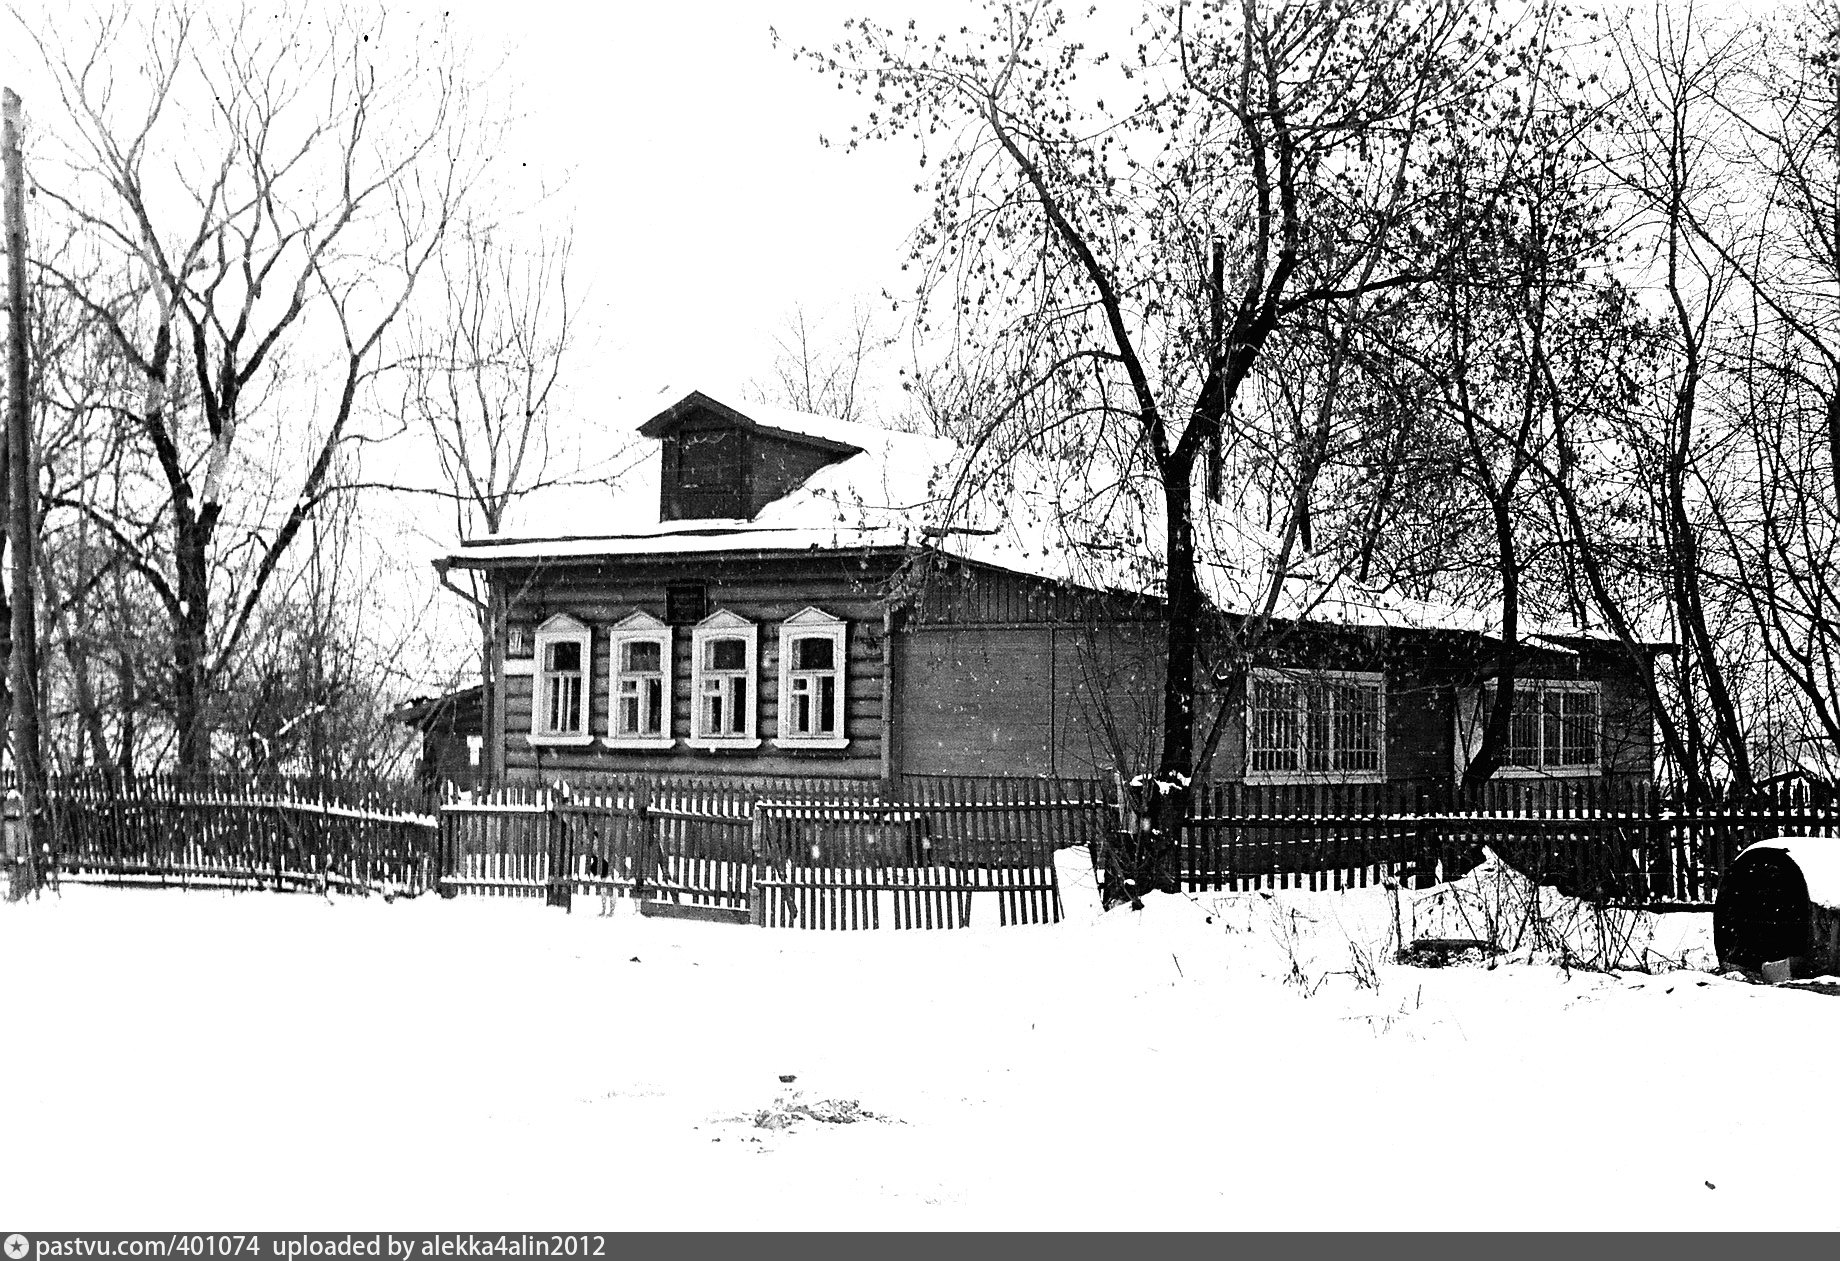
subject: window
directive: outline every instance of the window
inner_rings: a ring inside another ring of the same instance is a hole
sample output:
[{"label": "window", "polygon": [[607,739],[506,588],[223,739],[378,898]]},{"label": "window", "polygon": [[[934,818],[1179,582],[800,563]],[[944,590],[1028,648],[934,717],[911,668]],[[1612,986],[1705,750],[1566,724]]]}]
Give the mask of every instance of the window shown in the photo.
[{"label": "window", "polygon": [[848,746],[844,723],[845,693],[846,623],[816,608],[807,608],[781,625],[779,645],[779,710],[777,745],[783,747],[838,749]]},{"label": "window", "polygon": [[704,619],[692,632],[692,734],[686,743],[697,748],[753,748],[761,744],[757,736],[757,698],[755,688],[758,626],[723,609]]},{"label": "window", "polygon": [[1384,777],[1384,676],[1368,673],[1255,670],[1249,681],[1247,707],[1247,778],[1270,780],[1315,778],[1340,781],[1377,781]]},{"label": "window", "polygon": [[[1600,763],[1599,746],[1601,726],[1599,685],[1593,681],[1524,679],[1516,681],[1504,763],[1508,771],[1537,772],[1596,773]],[[1486,710],[1482,710],[1479,720],[1486,720]],[[1487,691],[1492,702],[1492,687]]]},{"label": "window", "polygon": [[536,661],[530,741],[534,744],[572,745],[591,742],[587,723],[587,680],[591,654],[591,632],[588,626],[565,614],[555,615],[541,625],[534,636]]},{"label": "window", "polygon": [[672,440],[668,474],[675,474],[675,518],[724,518],[745,517],[746,434],[736,428],[680,431]]},{"label": "window", "polygon": [[674,743],[671,733],[672,679],[672,632],[669,626],[641,610],[621,621],[611,630],[610,657],[609,730],[603,743],[612,748],[666,748]]}]

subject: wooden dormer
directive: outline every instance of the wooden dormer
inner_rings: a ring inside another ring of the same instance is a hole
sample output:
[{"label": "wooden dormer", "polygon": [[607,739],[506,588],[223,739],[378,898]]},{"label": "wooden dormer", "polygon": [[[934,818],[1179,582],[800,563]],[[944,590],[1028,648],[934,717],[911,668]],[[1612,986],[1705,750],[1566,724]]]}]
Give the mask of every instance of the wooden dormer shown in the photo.
[{"label": "wooden dormer", "polygon": [[727,519],[751,520],[767,505],[798,488],[820,469],[861,452],[859,446],[764,424],[699,392],[693,392],[640,427],[639,434],[662,441],[660,520]]}]

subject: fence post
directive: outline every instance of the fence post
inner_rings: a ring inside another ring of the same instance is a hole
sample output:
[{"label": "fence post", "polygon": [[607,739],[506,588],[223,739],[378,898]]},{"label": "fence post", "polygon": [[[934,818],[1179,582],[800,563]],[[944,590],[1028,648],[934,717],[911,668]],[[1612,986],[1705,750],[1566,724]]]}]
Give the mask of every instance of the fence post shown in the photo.
[{"label": "fence post", "polygon": [[274,877],[274,888],[276,892],[284,891],[284,847],[282,839],[283,819],[283,808],[278,802],[273,808],[274,821],[270,831],[270,844]]},{"label": "fence post", "polygon": [[568,805],[572,795],[568,785],[559,783],[555,792],[550,796],[546,814],[548,871],[547,876],[546,904],[572,913],[572,886],[573,882],[572,835],[566,819],[559,807]]},{"label": "fence post", "polygon": [[447,792],[442,792],[433,804],[436,822],[435,869],[434,874],[435,890],[443,899],[457,896],[457,885],[451,882],[450,878],[458,875],[456,858],[457,846],[453,833],[457,825],[456,815],[448,810],[450,803]]},{"label": "fence post", "polygon": [[1424,816],[1435,808],[1433,790],[1424,785],[1415,787],[1409,849],[1411,853],[1412,887],[1422,890],[1435,886],[1435,825],[1429,824]]},{"label": "fence post", "polygon": [[635,803],[636,844],[633,860],[631,896],[636,910],[644,899],[647,867],[653,851],[651,804],[651,780],[647,778],[640,781],[634,789]]},{"label": "fence post", "polygon": [[1651,781],[1642,786],[1639,808],[1643,817],[1642,831],[1644,854],[1643,866],[1648,877],[1648,896],[1650,900],[1674,900],[1675,894],[1670,847],[1660,825],[1660,800],[1657,786]]},{"label": "fence post", "polygon": [[764,846],[764,821],[761,801],[757,797],[753,804],[750,819],[750,845],[752,874],[749,885],[749,924],[763,928],[766,924],[766,894],[762,879],[764,868],[763,856]]}]

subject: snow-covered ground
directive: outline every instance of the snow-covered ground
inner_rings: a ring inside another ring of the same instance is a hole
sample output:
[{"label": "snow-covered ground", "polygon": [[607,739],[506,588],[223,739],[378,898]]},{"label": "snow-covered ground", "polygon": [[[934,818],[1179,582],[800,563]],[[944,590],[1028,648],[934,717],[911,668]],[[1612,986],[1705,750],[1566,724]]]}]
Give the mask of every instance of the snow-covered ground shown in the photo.
[{"label": "snow-covered ground", "polygon": [[[1393,902],[1384,890],[1148,899],[1145,909],[1042,928],[813,933],[639,918],[579,899],[572,916],[526,901],[348,898],[69,887],[0,912],[0,1064],[8,1087],[0,1149],[0,1208],[9,1228],[165,1229],[1112,1228],[1837,1228],[1840,1135],[1840,997],[1722,979],[1709,972],[1710,915],[1666,915],[1637,933],[1650,956],[1690,966],[1604,976],[1533,962],[1431,969],[1392,964]],[[1448,927],[1449,889],[1404,903],[1407,935]]]}]

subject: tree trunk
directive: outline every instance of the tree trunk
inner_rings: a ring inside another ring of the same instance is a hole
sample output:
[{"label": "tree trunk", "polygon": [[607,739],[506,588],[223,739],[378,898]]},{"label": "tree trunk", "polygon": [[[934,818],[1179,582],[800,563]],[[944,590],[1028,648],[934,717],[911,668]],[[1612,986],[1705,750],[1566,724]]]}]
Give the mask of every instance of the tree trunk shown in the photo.
[{"label": "tree trunk", "polygon": [[3,91],[4,119],[5,234],[8,257],[7,476],[12,648],[7,661],[12,693],[10,719],[13,759],[22,798],[20,865],[10,874],[9,895],[16,899],[26,890],[36,890],[47,875],[40,862],[48,858],[54,844],[46,811],[42,736],[39,718],[39,670],[34,562],[36,557],[38,481],[34,462],[28,329],[27,254],[23,162],[20,148],[21,100],[10,87]]},{"label": "tree trunk", "polygon": [[111,580],[114,598],[113,617],[117,635],[114,660],[117,689],[116,703],[120,714],[118,750],[118,772],[124,780],[132,779],[135,773],[136,746],[141,698],[138,686],[133,642],[126,630],[126,611],[130,607],[123,568],[118,566],[113,569]]},{"label": "tree trunk", "polygon": [[[40,570],[47,607],[53,610],[53,619],[72,673],[72,694],[78,727],[77,762],[79,766],[89,765],[112,777],[113,769],[100,705],[95,692],[92,657],[75,628],[60,596],[56,571],[52,565],[40,564]],[[90,757],[83,757],[83,746],[87,743]]]},{"label": "tree trunk", "polygon": [[1830,472],[1834,494],[1834,504],[1840,508],[1840,381],[1836,383],[1826,399],[1825,413],[1826,429],[1829,450]]},{"label": "tree trunk", "polygon": [[1474,801],[1486,783],[1503,764],[1510,733],[1517,671],[1519,566],[1507,496],[1513,492],[1510,485],[1492,504],[1498,553],[1498,569],[1502,590],[1502,628],[1496,668],[1495,691],[1481,745],[1475,758],[1465,767],[1460,789],[1466,801]]},{"label": "tree trunk", "polygon": [[1189,480],[1185,470],[1179,475],[1165,478],[1166,530],[1166,612],[1167,622],[1163,717],[1163,740],[1158,775],[1165,778],[1178,774],[1186,776],[1192,772],[1195,716],[1195,670],[1198,648],[1201,597],[1197,581]]},{"label": "tree trunk", "polygon": [[1108,905],[1137,901],[1145,891],[1180,892],[1181,882],[1180,838],[1191,808],[1196,710],[1196,673],[1202,605],[1196,574],[1189,467],[1178,472],[1166,471],[1163,481],[1166,516],[1166,623],[1162,745],[1156,775],[1131,779],[1124,796],[1130,825],[1114,845],[1106,895]]},{"label": "tree trunk", "polygon": [[179,528],[175,558],[179,607],[173,624],[174,718],[177,731],[177,764],[182,774],[205,775],[210,771],[211,735],[205,711],[208,688],[205,653],[209,605],[207,558],[208,537],[195,523]]}]

